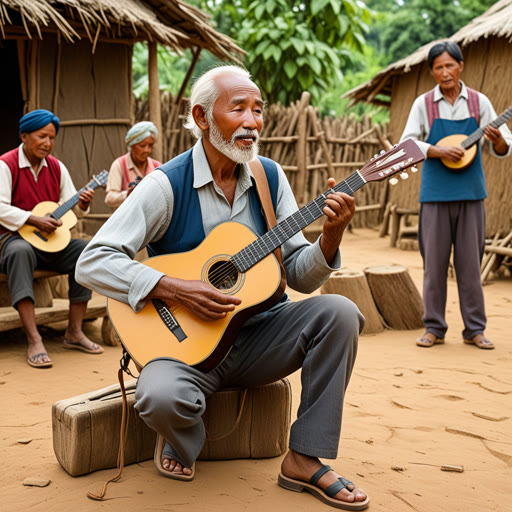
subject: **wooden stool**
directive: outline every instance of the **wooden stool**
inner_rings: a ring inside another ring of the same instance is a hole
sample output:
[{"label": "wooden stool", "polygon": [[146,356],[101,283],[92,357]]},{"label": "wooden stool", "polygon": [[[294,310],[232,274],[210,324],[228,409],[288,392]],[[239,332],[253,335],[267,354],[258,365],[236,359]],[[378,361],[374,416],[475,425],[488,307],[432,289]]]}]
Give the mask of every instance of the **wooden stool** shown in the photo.
[{"label": "wooden stool", "polygon": [[[283,454],[287,447],[291,410],[291,389],[287,378],[264,386],[247,389],[244,406],[240,409],[245,391],[239,388],[221,390],[208,399],[203,417],[208,437],[199,456],[203,460],[277,457]],[[116,467],[122,411],[122,399],[119,384],[54,403],[52,409],[53,445],[55,454],[62,467],[72,476],[84,475],[98,470]],[[136,379],[126,382],[129,422],[128,433],[125,448],[125,465],[153,459],[156,435],[144,422],[134,408]],[[240,419],[236,428],[230,433],[240,413]]]}]

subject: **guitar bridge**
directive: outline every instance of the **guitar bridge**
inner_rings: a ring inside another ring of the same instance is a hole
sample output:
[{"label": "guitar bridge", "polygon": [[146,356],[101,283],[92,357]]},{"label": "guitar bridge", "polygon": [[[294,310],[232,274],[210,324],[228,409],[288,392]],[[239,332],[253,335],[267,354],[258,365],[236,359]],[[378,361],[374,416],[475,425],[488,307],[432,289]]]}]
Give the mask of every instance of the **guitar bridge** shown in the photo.
[{"label": "guitar bridge", "polygon": [[187,337],[183,330],[172,313],[167,304],[163,301],[159,299],[152,299],[152,303],[166,327],[168,328],[177,339],[180,342],[184,341]]}]

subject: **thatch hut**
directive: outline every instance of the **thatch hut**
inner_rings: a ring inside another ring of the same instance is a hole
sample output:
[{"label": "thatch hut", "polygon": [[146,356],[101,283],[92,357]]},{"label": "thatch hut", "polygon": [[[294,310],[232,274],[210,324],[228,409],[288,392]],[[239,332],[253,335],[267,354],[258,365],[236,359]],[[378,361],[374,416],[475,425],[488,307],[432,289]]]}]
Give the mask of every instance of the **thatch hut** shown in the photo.
[{"label": "thatch hut", "polygon": [[[17,129],[19,117],[34,108],[44,108],[54,111],[60,118],[62,127],[57,140],[54,152],[69,168],[77,188],[85,185],[93,174],[109,167],[113,160],[125,152],[124,138],[127,129],[134,121],[131,63],[133,46],[136,41],[149,41],[150,119],[160,126],[160,101],[156,63],[156,42],[178,51],[190,49],[194,55],[193,64],[197,61],[200,50],[206,49],[222,60],[234,60],[243,53],[229,38],[215,31],[209,24],[209,19],[202,11],[179,0],[0,0],[0,54],[3,78],[0,82],[0,92],[3,100],[0,133],[0,154],[19,144]],[[109,211],[103,202],[103,195],[100,191],[92,206],[92,211],[98,213]],[[161,155],[161,148],[155,147],[156,159]]]},{"label": "thatch hut", "polygon": [[[456,42],[462,47],[465,59],[465,67],[461,77],[467,85],[487,95],[493,104],[498,115],[512,105],[512,0],[499,0],[490,9],[453,35],[449,39]],[[392,64],[376,75],[373,79],[350,91],[346,95],[354,102],[363,101],[390,107],[389,139],[394,143],[398,141],[404,128],[412,104],[417,96],[433,88],[435,84],[428,67],[427,57],[429,49],[437,40],[420,48],[409,56]],[[489,196],[486,202],[487,234],[492,235],[498,232],[507,233],[512,229],[512,183],[510,176],[512,165],[512,159],[495,159],[484,150],[483,158]],[[418,204],[420,178],[419,173],[391,188],[390,200],[401,207],[414,209]]]}]

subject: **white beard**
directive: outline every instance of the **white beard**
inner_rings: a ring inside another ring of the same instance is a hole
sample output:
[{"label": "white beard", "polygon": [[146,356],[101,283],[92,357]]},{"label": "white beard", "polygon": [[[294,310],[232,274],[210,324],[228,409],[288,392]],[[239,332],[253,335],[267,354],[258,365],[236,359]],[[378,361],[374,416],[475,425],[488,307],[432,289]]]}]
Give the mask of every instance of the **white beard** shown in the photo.
[{"label": "white beard", "polygon": [[[256,158],[259,152],[259,135],[257,130],[249,130],[241,128],[235,131],[230,141],[226,141],[218,129],[213,119],[213,116],[209,117],[209,141],[216,149],[231,160],[237,163],[247,163]],[[235,143],[236,138],[241,136],[251,136],[255,138],[254,143],[248,147],[237,147]]]}]

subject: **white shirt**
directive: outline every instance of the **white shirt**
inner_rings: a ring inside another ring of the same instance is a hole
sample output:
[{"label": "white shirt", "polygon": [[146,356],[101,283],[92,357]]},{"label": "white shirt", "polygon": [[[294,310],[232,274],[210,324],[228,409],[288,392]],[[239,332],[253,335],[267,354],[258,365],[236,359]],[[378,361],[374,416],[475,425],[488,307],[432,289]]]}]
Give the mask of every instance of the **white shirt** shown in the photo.
[{"label": "white shirt", "polygon": [[[167,230],[171,222],[173,209],[173,189],[167,177],[161,170],[157,169],[146,176],[91,240],[81,255],[77,264],[76,277],[78,282],[107,296],[129,304],[137,312],[145,305],[145,298],[155,286],[164,274],[132,259],[136,253],[150,242],[159,240]],[[245,225],[256,231],[249,202],[249,189],[252,185],[250,167],[246,164],[241,165],[232,207],[214,180],[201,140],[193,148],[194,186],[198,193],[205,236],[221,222],[235,221]],[[332,271],[340,268],[341,258],[338,250],[332,268],[327,264],[318,240],[311,245],[300,231],[283,244],[282,252],[288,283],[293,289],[303,293],[311,293],[327,279]],[[276,218],[278,222],[297,211],[297,205],[292,191],[282,168],[278,165],[279,179]],[[179,278],[179,268],[174,275],[171,268],[168,275]]]},{"label": "white shirt", "polygon": [[[400,142],[409,138],[415,140],[425,156],[427,158],[427,152],[431,145],[426,142],[430,132],[429,122],[425,100],[425,93],[416,99],[412,107],[403,133]],[[461,90],[453,105],[446,99],[442,93],[439,85],[435,86],[433,100],[439,104],[439,115],[440,119],[457,120],[467,119],[470,115],[468,103],[468,94],[466,85],[461,81]],[[489,99],[483,94],[478,91],[480,114],[480,127],[484,127],[493,121],[498,117]],[[499,129],[508,145],[508,150],[506,154],[502,155],[498,155],[494,150],[492,143],[485,138],[489,144],[490,153],[497,158],[503,158],[509,155],[512,151],[512,134],[505,123]]]},{"label": "white shirt", "polygon": [[[9,167],[4,161],[0,160],[0,223],[7,229],[14,232],[24,225],[32,213],[11,205],[12,193],[12,174]],[[58,161],[61,170],[60,177],[60,192],[59,203],[63,202],[73,196],[77,191],[73,183],[69,172],[63,163]],[[48,165],[44,157],[36,173],[34,169],[23,151],[23,143],[19,146],[18,159],[20,169],[27,168],[32,174],[36,182],[41,169]],[[88,212],[76,207],[73,209],[78,216],[84,215]]]}]

